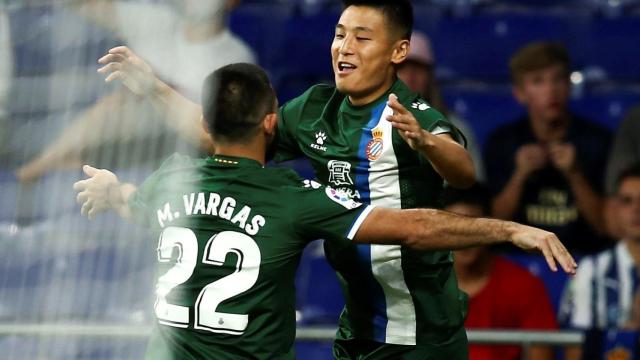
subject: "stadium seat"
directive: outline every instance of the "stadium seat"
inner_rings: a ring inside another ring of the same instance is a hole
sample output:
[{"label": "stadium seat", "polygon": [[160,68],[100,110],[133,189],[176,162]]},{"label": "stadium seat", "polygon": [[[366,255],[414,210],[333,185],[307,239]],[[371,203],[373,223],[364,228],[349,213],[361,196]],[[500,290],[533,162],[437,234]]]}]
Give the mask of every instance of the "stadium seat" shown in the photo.
[{"label": "stadium seat", "polygon": [[443,94],[445,101],[449,108],[462,118],[467,120],[475,132],[479,144],[482,149],[488,136],[499,126],[516,119],[524,114],[524,110],[513,98],[510,87],[506,85],[496,86],[466,86],[462,85],[460,86],[449,86],[443,88]]},{"label": "stadium seat", "polygon": [[590,22],[582,24],[580,30],[572,43],[571,50],[582,62],[583,68],[594,68],[603,70],[609,80],[615,80],[621,82],[635,82],[640,81],[640,48],[634,44],[640,44],[640,16],[630,16],[611,19],[603,18],[597,18]]},{"label": "stadium seat", "polygon": [[577,114],[583,116],[600,124],[615,132],[619,123],[629,108],[640,103],[640,91],[632,89],[626,89],[618,85],[614,85],[606,88],[589,90],[584,96],[573,100],[571,103],[572,110]]},{"label": "stadium seat", "polygon": [[509,80],[508,61],[511,55],[522,46],[530,42],[548,40],[567,44],[572,42],[574,23],[580,17],[579,13],[571,12],[550,13],[546,12],[484,12],[470,17],[444,17],[439,20],[436,29],[431,30],[420,22],[416,22],[416,28],[424,31],[431,36],[438,67],[453,78],[470,78],[478,80],[497,82],[504,82]]},{"label": "stadium seat", "polygon": [[296,277],[296,288],[297,308],[300,314],[299,324],[307,325],[326,324],[335,325],[344,305],[343,297],[334,271],[327,262],[324,256],[322,241],[317,241],[310,244],[305,250]]}]

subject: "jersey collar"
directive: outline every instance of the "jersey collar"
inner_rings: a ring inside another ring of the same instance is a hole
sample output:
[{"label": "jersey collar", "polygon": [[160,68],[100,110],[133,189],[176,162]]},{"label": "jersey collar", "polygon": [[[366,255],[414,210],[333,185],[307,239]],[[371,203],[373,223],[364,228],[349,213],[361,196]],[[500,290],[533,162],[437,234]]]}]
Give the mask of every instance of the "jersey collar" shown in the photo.
[{"label": "jersey collar", "polygon": [[261,163],[255,160],[247,158],[230,156],[224,155],[214,155],[206,159],[209,164],[214,164],[219,166],[228,167],[258,167],[262,168],[263,166]]},{"label": "jersey collar", "polygon": [[341,107],[341,110],[348,113],[360,114],[364,111],[370,110],[376,107],[382,103],[387,101],[390,94],[393,93],[398,96],[400,102],[402,102],[404,96],[407,92],[408,89],[404,83],[400,79],[396,79],[390,88],[382,95],[374,101],[368,104],[360,106],[356,106],[351,104],[348,96],[345,96],[343,103]]}]

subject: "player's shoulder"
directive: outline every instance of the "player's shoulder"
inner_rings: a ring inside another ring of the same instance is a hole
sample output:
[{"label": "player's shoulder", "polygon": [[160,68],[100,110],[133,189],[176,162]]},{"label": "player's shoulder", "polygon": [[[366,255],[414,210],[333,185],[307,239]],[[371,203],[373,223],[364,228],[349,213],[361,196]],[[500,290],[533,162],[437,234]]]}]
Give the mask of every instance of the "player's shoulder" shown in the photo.
[{"label": "player's shoulder", "polygon": [[331,97],[335,94],[336,90],[335,86],[324,84],[318,84],[311,87],[299,96],[290,100],[283,105],[282,109],[284,113],[295,112],[302,112],[308,109],[310,105],[319,104],[324,104],[331,99]]},{"label": "player's shoulder", "polygon": [[412,113],[417,120],[425,126],[430,127],[436,127],[438,123],[444,122],[448,124],[449,122],[443,113],[431,106],[427,100],[419,94],[410,90],[402,81],[398,80],[398,83],[394,85],[394,89],[391,91],[397,91],[401,103],[408,111]]},{"label": "player's shoulder", "polygon": [[174,153],[167,158],[158,169],[159,172],[168,172],[193,168],[204,165],[205,161],[204,159],[193,158],[189,156],[178,153]]}]

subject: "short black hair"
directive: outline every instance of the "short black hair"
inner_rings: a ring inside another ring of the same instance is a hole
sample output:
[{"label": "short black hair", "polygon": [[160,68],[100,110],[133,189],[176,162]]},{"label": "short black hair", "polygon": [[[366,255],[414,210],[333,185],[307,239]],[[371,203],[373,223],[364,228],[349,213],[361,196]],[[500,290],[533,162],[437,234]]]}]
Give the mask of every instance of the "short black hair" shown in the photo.
[{"label": "short black hair", "polygon": [[414,18],[412,5],[410,0],[343,0],[344,10],[350,6],[361,6],[370,7],[380,10],[392,27],[398,30],[402,37],[402,39],[410,40],[413,29]]},{"label": "short black hair", "polygon": [[619,189],[623,182],[629,178],[640,178],[640,162],[636,162],[632,164],[623,169],[618,175],[616,181],[616,193]]},{"label": "short black hair", "polygon": [[477,206],[481,207],[484,215],[490,214],[490,205],[491,199],[488,188],[484,185],[480,183],[476,183],[471,188],[465,189],[458,189],[448,186],[445,188],[442,196],[443,208],[457,204],[464,204]]},{"label": "short black hair", "polygon": [[267,114],[275,112],[276,96],[268,77],[264,70],[258,66],[246,63],[237,63],[225,66],[213,72],[204,80],[202,95],[202,106],[203,116],[210,132],[214,138],[232,142],[243,142],[248,140],[257,132],[262,121]]}]

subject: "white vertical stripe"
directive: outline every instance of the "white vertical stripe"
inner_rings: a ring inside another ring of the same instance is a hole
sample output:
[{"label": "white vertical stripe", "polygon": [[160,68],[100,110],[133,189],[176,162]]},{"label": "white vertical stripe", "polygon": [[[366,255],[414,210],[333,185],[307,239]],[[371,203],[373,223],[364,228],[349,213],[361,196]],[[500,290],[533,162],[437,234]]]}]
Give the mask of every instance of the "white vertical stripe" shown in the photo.
[{"label": "white vertical stripe", "polygon": [[619,307],[620,313],[618,317],[618,326],[623,326],[630,320],[634,295],[633,282],[633,271],[636,271],[633,260],[628,250],[624,241],[620,241],[614,250],[618,259],[618,270],[620,285]]},{"label": "white vertical stripe", "polygon": [[[383,289],[387,308],[387,315],[388,321],[386,331],[386,343],[405,345],[416,345],[416,322],[415,307],[409,290],[405,282],[402,267],[401,246],[377,245],[371,245],[371,253],[372,273]],[[378,160],[370,162],[369,179],[371,204],[391,208],[401,208],[401,195],[400,190],[398,164],[392,144],[392,124],[385,119],[394,112],[387,106],[382,113],[377,128],[383,131],[383,154]]]},{"label": "white vertical stripe", "polygon": [[596,319],[596,327],[603,328],[607,326],[607,322],[606,285],[606,272],[611,261],[611,252],[607,252],[596,258],[596,282],[597,292]]}]

